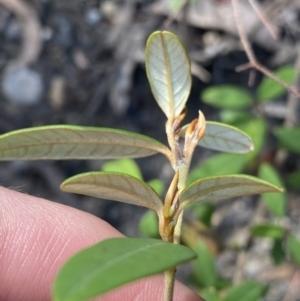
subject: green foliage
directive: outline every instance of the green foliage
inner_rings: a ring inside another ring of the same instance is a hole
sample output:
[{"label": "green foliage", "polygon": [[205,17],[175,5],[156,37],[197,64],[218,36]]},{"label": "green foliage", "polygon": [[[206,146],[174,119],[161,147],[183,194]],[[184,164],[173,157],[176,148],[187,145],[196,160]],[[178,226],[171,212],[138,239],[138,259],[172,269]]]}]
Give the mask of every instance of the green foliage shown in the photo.
[{"label": "green foliage", "polygon": [[299,270],[300,268],[300,251],[299,253],[300,247],[300,242],[294,235],[290,235],[288,238],[287,243],[287,248],[291,258],[296,265]]},{"label": "green foliage", "polygon": [[142,235],[146,237],[153,238],[159,238],[159,234],[158,221],[157,215],[154,211],[150,210],[148,210],[142,217],[139,223],[139,230]]},{"label": "green foliage", "polygon": [[[260,84],[257,91],[257,96],[258,100],[262,102],[271,101],[281,96],[286,93],[286,89],[281,85],[273,80],[273,79],[266,77],[265,77]],[[275,75],[286,83],[291,85],[294,81],[296,76],[296,69],[292,66],[286,66],[280,68],[275,71],[274,72]]]},{"label": "green foliage", "polygon": [[67,261],[59,273],[55,282],[53,291],[54,301],[80,301],[89,299],[113,289],[125,283],[147,276],[157,274],[196,257],[196,254],[190,249],[186,247],[161,241],[162,240],[128,238],[112,238],[103,241],[78,253]]},{"label": "green foliage", "polygon": [[191,170],[188,177],[187,183],[190,184],[199,179],[216,175],[220,175],[233,174],[240,173],[243,169],[246,163],[246,159],[244,155],[224,154],[219,154],[211,157],[207,159],[202,163],[198,165],[198,166]]},{"label": "green foliage", "polygon": [[272,251],[271,249],[271,254],[273,261],[275,265],[279,265],[284,262],[285,256],[286,256],[285,251],[283,247],[283,239],[281,238],[277,238],[279,239],[274,239],[273,244]]},{"label": "green foliage", "polygon": [[275,239],[280,239],[284,236],[286,231],[283,227],[272,224],[258,224],[260,225],[253,226],[251,229],[252,236],[253,235],[259,237],[265,237]]},{"label": "green foliage", "polygon": [[[247,163],[260,153],[264,143],[266,131],[265,121],[261,118],[241,118],[240,111],[238,117],[231,118],[238,128],[214,122],[206,122],[203,114],[199,111],[199,117],[182,128],[181,123],[185,115],[186,102],[189,96],[192,81],[189,60],[185,49],[178,37],[172,33],[165,31],[156,31],[147,40],[145,62],[148,79],[154,97],[157,103],[167,117],[166,130],[169,147],[147,136],[115,129],[58,125],[32,128],[14,131],[0,136],[0,160],[81,159],[118,159],[104,164],[102,172],[88,172],[71,177],[61,184],[61,189],[65,191],[142,206],[151,209],[143,218],[140,224],[141,232],[148,236],[153,236],[158,232],[163,240],[124,238],[107,239],[74,255],[61,269],[56,279],[53,291],[54,301],[80,301],[95,297],[131,281],[168,270],[165,274],[165,284],[164,301],[172,301],[172,287],[176,265],[195,258],[196,254],[190,249],[179,244],[181,234],[182,214],[186,206],[200,202],[212,202],[239,196],[269,192],[282,192],[280,188],[257,178],[243,175],[224,175],[225,173],[240,173]],[[156,179],[148,184],[143,181],[141,171],[131,158],[147,157],[159,153],[163,154],[174,169],[174,176],[166,195],[164,204],[159,196],[164,189],[163,183]],[[219,89],[209,88],[202,96],[206,102],[218,107],[235,110],[248,108],[253,102],[247,91],[230,86],[223,86]],[[221,282],[216,273],[213,258],[208,249],[202,242],[195,247],[198,258],[195,264],[195,279],[205,288],[220,286]],[[265,286],[251,281],[230,289],[224,301],[238,300],[251,301],[263,295],[266,290]],[[205,147],[215,150],[236,153],[247,153],[253,149],[253,143],[257,149],[249,155],[234,155],[226,154],[214,156],[192,172],[189,178],[190,185],[186,187],[190,165],[196,146]],[[206,206],[199,209],[198,214],[206,224],[210,224],[213,207]],[[290,238],[289,242],[291,256],[296,258],[294,245],[299,243]],[[274,172],[264,172],[265,177],[276,182]],[[273,229],[265,229],[265,234],[277,239]],[[183,147],[177,140],[180,134],[184,139]],[[217,297],[210,291],[210,298]],[[238,129],[245,130],[246,134]]]},{"label": "green foliage", "polygon": [[[285,213],[286,209],[286,198],[285,194],[268,193],[262,195],[263,201],[265,205],[275,216],[279,217],[283,217]],[[264,163],[260,165],[258,174],[260,178],[265,180],[278,186],[283,186],[283,182],[279,174],[274,167],[267,163]]]},{"label": "green foliage", "polygon": [[241,88],[231,85],[220,85],[215,87],[213,86],[206,89],[204,91],[202,94],[202,101],[217,108],[224,109],[230,109],[237,110],[242,109],[248,107],[252,104],[252,98],[247,91]]},{"label": "green foliage", "polygon": [[200,221],[209,228],[211,226],[211,222],[212,216],[215,210],[215,206],[209,203],[203,203],[192,206],[193,212],[196,219]]},{"label": "green foliage", "polygon": [[297,127],[290,128],[286,127],[279,127],[275,130],[275,134],[279,141],[281,146],[286,149],[296,153],[300,155],[300,138],[299,140],[300,134],[300,128],[299,126]]},{"label": "green foliage", "polygon": [[194,270],[193,277],[196,281],[202,288],[215,287],[216,287],[218,282],[218,278],[215,267],[214,263],[214,259],[204,243],[198,243],[195,249],[195,251],[197,255],[197,259],[193,263]]},{"label": "green foliage", "polygon": [[300,190],[300,171],[296,171],[292,173],[288,176],[286,183],[287,186],[292,189],[299,190]]},{"label": "green foliage", "polygon": [[141,180],[143,179],[141,172],[139,168],[139,167],[134,160],[126,158],[122,159],[119,159],[106,162],[102,165],[102,171],[107,172],[126,173],[126,174]]},{"label": "green foliage", "polygon": [[222,301],[218,293],[214,287],[209,287],[207,288],[201,289],[199,295],[207,301]]},{"label": "green foliage", "polygon": [[248,281],[243,283],[242,283],[233,287],[228,291],[226,296],[223,301],[235,301],[239,300],[248,301],[257,301],[267,293],[268,287],[265,285],[261,283],[254,281]]},{"label": "green foliage", "polygon": [[97,172],[89,172],[74,176],[66,180],[61,184],[61,188],[63,191],[81,194],[101,198],[113,200],[135,205],[143,206],[156,211],[159,215],[161,212],[163,205],[161,200],[154,190],[150,186],[134,177],[119,173]]}]

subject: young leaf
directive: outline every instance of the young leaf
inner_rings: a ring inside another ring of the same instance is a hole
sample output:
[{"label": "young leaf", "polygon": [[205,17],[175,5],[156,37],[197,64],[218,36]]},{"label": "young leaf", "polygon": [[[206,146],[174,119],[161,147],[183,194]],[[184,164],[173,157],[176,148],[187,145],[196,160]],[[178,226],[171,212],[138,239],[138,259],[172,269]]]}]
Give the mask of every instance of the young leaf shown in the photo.
[{"label": "young leaf", "polygon": [[212,202],[224,199],[254,194],[258,194],[266,192],[281,192],[283,190],[273,185],[254,177],[243,175],[225,175],[223,176],[218,176],[207,178],[202,179],[193,183],[183,190],[179,198],[181,203],[185,203],[185,206],[193,203],[205,201],[208,202]]},{"label": "young leaf", "polygon": [[285,255],[285,250],[283,247],[283,241],[280,237],[279,239],[274,239],[272,248],[271,250],[271,254],[273,261],[275,265],[280,265],[284,261],[286,256]]},{"label": "young leaf", "polygon": [[[262,102],[271,101],[281,96],[285,93],[286,93],[286,89],[280,84],[276,82],[272,79],[268,77],[265,77],[260,84],[257,91],[257,96],[258,100]],[[275,71],[274,74],[286,83],[291,85],[294,81],[296,74],[296,69],[292,66],[285,66]]]},{"label": "young leaf", "polygon": [[208,287],[201,290],[199,294],[199,295],[207,301],[222,301],[221,297],[218,294],[218,293],[214,287]]},{"label": "young leaf", "polygon": [[66,180],[61,184],[61,188],[63,191],[91,196],[98,198],[113,200],[130,204],[147,207],[147,208],[155,210],[156,212],[160,212],[163,205],[161,200],[154,190],[148,185],[142,181],[125,174],[100,172],[89,172],[74,176]]},{"label": "young leaf", "polygon": [[254,145],[254,150],[251,152],[247,154],[247,162],[251,161],[259,155],[266,141],[267,125],[265,120],[261,118],[251,118],[251,119],[235,124],[235,126],[250,136],[253,141]]},{"label": "young leaf", "polygon": [[138,165],[137,164],[133,159],[123,158],[125,159],[110,160],[112,161],[105,162],[102,166],[101,170],[104,172],[111,172],[124,173],[128,175],[132,176],[138,179],[143,180],[142,175]]},{"label": "young leaf", "polygon": [[217,85],[219,86],[214,86],[206,88],[202,93],[201,97],[204,102],[213,106],[217,108],[226,109],[234,109],[236,110],[247,107],[251,105],[252,101],[251,95],[245,90],[241,88],[231,85]]},{"label": "young leaf", "polygon": [[300,242],[294,235],[290,235],[288,238],[287,243],[287,248],[290,254],[291,258],[296,265],[299,270],[300,267],[300,251],[299,253],[300,247]]},{"label": "young leaf", "polygon": [[163,194],[164,190],[164,182],[162,180],[158,179],[153,179],[149,181],[148,180],[147,184],[154,189],[157,194],[161,196]]},{"label": "young leaf", "polygon": [[187,181],[188,185],[201,178],[213,176],[218,175],[233,174],[240,173],[243,169],[246,163],[245,155],[225,154],[218,154],[209,158],[199,165],[193,169],[191,171],[188,177]]},{"label": "young leaf", "polygon": [[286,180],[286,185],[287,183],[288,188],[296,190],[300,190],[300,184],[299,186],[300,180],[300,171],[299,170],[292,173],[288,176]]},{"label": "young leaf", "polygon": [[148,210],[142,217],[139,223],[139,230],[142,235],[146,237],[153,238],[158,238],[160,237],[159,233],[159,229],[158,224],[159,223],[157,215],[154,211],[150,210]]},{"label": "young leaf", "polygon": [[[285,194],[269,193],[262,195],[262,198],[265,205],[275,216],[279,217],[283,217],[285,213],[286,207],[286,198]],[[274,167],[267,163],[264,163],[260,165],[258,174],[259,178],[260,178],[273,184],[279,186],[283,186],[283,182],[279,174]]]},{"label": "young leaf", "polygon": [[238,123],[243,122],[252,118],[254,118],[248,112],[243,110],[239,111],[229,110],[223,110],[218,114],[220,115],[220,119],[223,123],[227,124],[234,125]]},{"label": "young leaf", "polygon": [[99,159],[120,158],[124,157],[129,158],[133,158],[149,156],[158,153],[163,153],[169,160],[172,156],[170,151],[166,146],[155,140],[146,136],[125,131],[106,128],[98,128],[63,125],[54,125],[52,126],[45,126],[18,130],[7,133],[0,136],[0,160],[27,160],[50,159]]},{"label": "young leaf", "polygon": [[256,236],[257,237],[266,237],[274,239],[279,239],[283,237],[286,231],[285,228],[282,227],[277,225],[271,224],[260,224],[252,227],[251,230],[252,235]]},{"label": "young leaf", "polygon": [[54,301],[80,301],[90,299],[134,280],[159,273],[192,259],[197,255],[190,249],[181,245],[177,245],[153,239],[127,238],[112,238],[103,241],[78,253],[70,259],[66,263],[59,272],[54,284],[53,293]]},{"label": "young leaf", "polygon": [[206,122],[206,127],[205,134],[198,144],[200,146],[219,151],[233,153],[246,153],[253,150],[254,146],[252,140],[249,136],[238,129],[237,128],[220,123],[216,122]]},{"label": "young leaf", "polygon": [[281,146],[293,152],[300,154],[300,138],[299,140],[300,134],[300,126],[292,128],[284,127],[279,127],[275,130],[275,134],[279,140]]},{"label": "young leaf", "polygon": [[268,290],[268,286],[258,282],[254,281],[248,281],[240,284],[231,288],[228,292],[226,296],[223,301],[235,301],[239,300],[248,301],[257,301],[266,294],[267,290]]},{"label": "young leaf", "polygon": [[189,60],[185,49],[178,37],[171,32],[163,31],[156,31],[148,39],[146,47],[146,71],[153,95],[158,104],[167,117],[170,118],[179,116],[184,108],[190,92],[191,84],[191,73]]},{"label": "young leaf", "polygon": [[201,287],[205,288],[209,287],[216,286],[218,279],[214,263],[214,259],[213,257],[204,243],[198,243],[196,247],[195,251],[197,255],[197,259],[193,262],[194,270],[193,276],[194,276],[196,281],[200,284]]}]

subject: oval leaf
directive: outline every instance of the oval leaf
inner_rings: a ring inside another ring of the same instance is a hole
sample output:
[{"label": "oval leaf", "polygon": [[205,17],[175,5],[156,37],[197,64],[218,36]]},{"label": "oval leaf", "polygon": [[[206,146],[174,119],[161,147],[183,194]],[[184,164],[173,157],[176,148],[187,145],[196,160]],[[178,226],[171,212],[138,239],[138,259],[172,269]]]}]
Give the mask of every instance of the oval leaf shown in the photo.
[{"label": "oval leaf", "polygon": [[61,184],[61,188],[63,191],[91,196],[98,198],[113,200],[130,204],[142,206],[152,209],[160,213],[163,205],[161,200],[154,190],[148,185],[142,181],[129,175],[117,173],[97,172],[90,172],[77,175],[68,179]]},{"label": "oval leaf", "polygon": [[197,259],[193,262],[194,271],[193,275],[198,284],[203,288],[214,287],[217,285],[218,279],[213,256],[210,252],[206,245],[202,242],[199,242],[196,246],[195,251],[197,255]]},{"label": "oval leaf", "polygon": [[174,267],[179,264],[195,258],[196,254],[190,249],[181,245],[177,245],[153,239],[127,238],[112,238],[103,241],[95,245],[80,252],[67,261],[60,271],[54,283],[53,296],[55,301],[80,301],[90,299],[134,280],[159,273]]},{"label": "oval leaf", "polygon": [[193,182],[206,177],[217,176],[217,175],[236,174],[241,173],[245,166],[246,162],[245,155],[239,155],[226,153],[222,153],[210,157],[203,161],[199,165],[192,169],[188,176],[188,180],[187,181],[188,185],[192,184]]},{"label": "oval leaf", "polygon": [[[264,78],[260,84],[257,91],[257,97],[260,102],[272,101],[273,100],[281,96],[286,93],[287,93],[286,88],[272,79],[268,77],[264,77]],[[295,67],[291,66],[284,66],[274,71],[274,75],[275,75],[283,81],[288,84],[292,84],[294,81],[296,77],[297,72]]]},{"label": "oval leaf", "polygon": [[290,235],[288,238],[287,243],[287,248],[290,254],[290,256],[293,261],[296,265],[299,270],[300,267],[300,251],[299,253],[300,247],[300,243],[299,239],[295,236],[294,235]]},{"label": "oval leaf", "polygon": [[244,108],[252,104],[252,99],[250,94],[244,89],[231,85],[217,85],[219,86],[214,86],[206,88],[203,92],[201,96],[202,100],[206,103],[211,105],[217,108],[226,109],[239,109]]},{"label": "oval leaf", "polygon": [[137,163],[132,159],[126,158],[121,158],[123,159],[118,159],[109,161],[104,163],[100,169],[104,172],[109,172],[124,173],[126,174],[134,177],[141,180],[143,179],[140,169]]},{"label": "oval leaf", "polygon": [[224,301],[235,301],[239,300],[248,301],[256,301],[265,295],[268,290],[268,286],[264,284],[254,281],[247,281],[233,287],[229,289],[228,293],[224,299]]},{"label": "oval leaf", "polygon": [[271,224],[260,224],[252,227],[251,230],[252,235],[259,237],[266,237],[274,239],[278,239],[283,237],[286,231],[283,227],[277,225]]},{"label": "oval leaf", "polygon": [[0,136],[0,160],[28,160],[51,159],[97,159],[120,158],[122,157],[131,158],[150,156],[157,153],[163,153],[166,157],[171,158],[171,152],[166,146],[155,140],[146,136],[125,131],[106,128],[98,128],[63,125],[55,125],[53,126],[47,126],[18,130],[4,134]]},{"label": "oval leaf", "polygon": [[171,32],[163,31],[156,31],[148,39],[146,47],[146,71],[153,95],[159,106],[168,118],[178,117],[184,108],[191,89],[191,73],[189,60],[185,49],[178,37]]},{"label": "oval leaf", "polygon": [[[206,122],[206,128],[205,133],[198,143],[198,145],[207,148],[224,152],[235,153],[246,153],[253,150],[254,146],[251,138],[240,130],[232,126],[229,126],[221,123],[215,122]],[[184,137],[188,124],[182,128],[180,135]]]},{"label": "oval leaf", "polygon": [[279,127],[275,130],[275,134],[279,140],[281,146],[289,150],[298,154],[300,154],[300,138],[299,140],[300,134],[300,126],[296,126],[298,127]]},{"label": "oval leaf", "polygon": [[[283,217],[285,213],[286,209],[286,194],[268,193],[262,195],[262,198],[265,206],[269,209],[271,213],[278,217]],[[262,179],[271,183],[278,186],[283,186],[283,180],[282,180],[280,175],[274,167],[268,163],[262,163],[259,168],[258,176]]]},{"label": "oval leaf", "polygon": [[254,194],[258,194],[266,192],[281,192],[283,190],[273,185],[254,177],[243,175],[226,175],[224,176],[219,176],[207,178],[202,179],[192,184],[183,190],[180,196],[180,202],[186,205],[193,203],[205,201],[208,202],[212,202],[224,199]]}]

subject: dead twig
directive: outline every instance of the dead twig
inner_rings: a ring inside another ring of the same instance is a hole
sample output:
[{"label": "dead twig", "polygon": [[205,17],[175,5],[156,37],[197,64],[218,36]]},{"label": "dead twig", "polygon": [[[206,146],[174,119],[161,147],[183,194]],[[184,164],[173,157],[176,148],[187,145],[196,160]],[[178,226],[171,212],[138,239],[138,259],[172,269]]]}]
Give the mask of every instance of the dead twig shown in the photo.
[{"label": "dead twig", "polygon": [[20,24],[20,27],[23,33],[23,37],[22,48],[20,53],[18,57],[9,63],[7,70],[10,71],[23,67],[37,60],[42,46],[40,35],[40,28],[38,18],[33,8],[26,3],[21,0],[0,0],[0,3],[16,16]]},{"label": "dead twig", "polygon": [[300,94],[294,86],[289,85],[276,76],[273,72],[258,62],[251,47],[241,22],[238,6],[238,0],[231,0],[233,8],[234,16],[236,24],[239,37],[244,49],[249,61],[248,63],[243,65],[236,68],[237,72],[238,72],[251,68],[259,71],[268,77],[272,79],[284,87],[288,92],[293,94],[298,97],[300,97]]},{"label": "dead twig", "polygon": [[276,39],[277,39],[277,32],[269,21],[264,13],[261,9],[259,5],[256,0],[248,0],[250,4],[260,19],[261,21],[265,26],[268,30],[273,38]]}]

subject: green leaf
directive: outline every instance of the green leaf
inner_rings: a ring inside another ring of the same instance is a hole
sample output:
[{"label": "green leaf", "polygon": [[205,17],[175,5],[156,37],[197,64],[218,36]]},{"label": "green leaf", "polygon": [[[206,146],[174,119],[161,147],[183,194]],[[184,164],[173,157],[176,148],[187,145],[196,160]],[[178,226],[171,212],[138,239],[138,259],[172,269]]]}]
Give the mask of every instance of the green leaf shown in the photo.
[{"label": "green leaf", "polygon": [[285,255],[285,251],[282,244],[283,240],[280,238],[278,239],[274,239],[273,246],[271,251],[271,255],[274,263],[275,265],[279,265],[284,262],[286,256]]},{"label": "green leaf", "polygon": [[147,182],[147,184],[155,190],[157,194],[161,196],[163,194],[164,190],[164,185],[163,181],[162,181],[158,179],[153,179]]},{"label": "green leaf", "polygon": [[275,134],[277,138],[278,138],[281,145],[283,147],[293,152],[300,154],[300,138],[299,140],[300,134],[300,128],[299,126],[297,127],[290,128],[286,127],[279,127],[275,130]]},{"label": "green leaf", "polygon": [[254,145],[254,149],[251,153],[247,154],[247,162],[251,161],[257,157],[260,153],[266,141],[267,127],[267,125],[264,119],[260,118],[253,118],[240,123],[235,124],[235,126],[250,136],[253,141]]},{"label": "green leaf", "polygon": [[91,196],[98,198],[113,200],[130,204],[142,206],[146,207],[160,213],[163,206],[161,199],[152,188],[142,181],[125,174],[100,172],[89,172],[74,176],[66,180],[61,184],[61,188],[63,191]]},{"label": "green leaf", "polygon": [[[271,101],[281,96],[286,93],[286,89],[283,86],[276,82],[272,79],[268,77],[264,77],[264,78],[260,84],[257,91],[257,97],[259,101],[263,102],[267,101]],[[292,84],[294,82],[296,75],[296,69],[292,66],[284,66],[286,67],[281,67],[281,68],[274,71],[274,76],[275,75],[283,81],[288,84]]]},{"label": "green leaf", "polygon": [[198,144],[200,146],[224,152],[237,153],[246,153],[253,150],[254,146],[252,140],[249,136],[238,129],[237,128],[220,123],[216,122],[206,122],[206,127],[205,134]]},{"label": "green leaf", "polygon": [[187,183],[190,184],[199,179],[211,176],[219,175],[232,174],[240,173],[243,169],[246,163],[245,155],[223,154],[219,154],[211,157],[207,159],[189,172]]},{"label": "green leaf", "polygon": [[[278,217],[282,217],[285,215],[286,207],[286,195],[284,194],[270,193],[266,194],[263,194],[262,197],[264,204],[268,209],[273,214]],[[279,174],[274,167],[267,163],[264,163],[260,165],[258,175],[260,178],[273,184],[277,186],[283,186],[283,182]]]},{"label": "green leaf", "polygon": [[155,238],[159,238],[159,230],[158,225],[159,223],[157,215],[154,211],[150,210],[148,210],[142,217],[139,223],[139,230],[142,235],[146,237]]},{"label": "green leaf", "polygon": [[[206,126],[205,133],[198,143],[198,145],[207,148],[224,152],[235,153],[247,153],[253,150],[253,144],[252,140],[249,136],[233,126],[229,126],[221,123],[215,122],[206,122]],[[189,125],[189,124],[181,128],[180,134],[183,138]]]},{"label": "green leaf", "polygon": [[193,262],[194,270],[193,276],[194,276],[196,281],[200,284],[201,287],[205,288],[217,285],[218,279],[214,263],[214,259],[205,244],[201,242],[197,244],[195,251],[197,255],[197,259]]},{"label": "green leaf", "polygon": [[211,225],[211,221],[213,214],[215,210],[215,206],[211,204],[207,203],[201,203],[193,206],[192,207],[193,213],[196,219],[200,221],[205,225],[208,227],[212,226]]},{"label": "green leaf", "polygon": [[248,107],[252,104],[252,98],[250,94],[244,89],[231,85],[217,85],[219,86],[214,86],[206,88],[202,93],[201,97],[203,101],[208,104],[217,108],[226,109],[234,109],[236,110]]},{"label": "green leaf", "polygon": [[95,297],[134,280],[159,273],[174,267],[179,264],[195,258],[196,254],[190,249],[181,245],[177,245],[153,239],[121,238],[112,238],[103,241],[78,253],[70,259],[66,263],[59,272],[54,284],[53,295],[55,301],[80,301]]},{"label": "green leaf", "polygon": [[98,128],[63,125],[54,125],[52,126],[45,126],[18,130],[4,134],[0,136],[0,160],[29,160],[52,159],[100,159],[119,158],[123,157],[132,158],[150,156],[157,153],[163,153],[169,160],[172,156],[170,151],[166,146],[155,140],[146,136],[125,131],[106,128]]},{"label": "green leaf", "polygon": [[282,227],[274,224],[260,224],[252,227],[251,230],[252,235],[256,236],[257,237],[266,237],[274,239],[279,239],[283,237],[286,231],[285,228]]},{"label": "green leaf", "polygon": [[132,176],[141,180],[143,179],[141,172],[139,167],[135,161],[131,159],[123,158],[125,159],[119,159],[106,162],[103,164],[101,170],[104,172],[111,172],[124,173],[128,175]]},{"label": "green leaf", "polygon": [[296,190],[300,190],[300,184],[299,186],[300,180],[300,171],[296,171],[292,173],[288,176],[288,177],[286,181],[286,183],[288,187],[288,188]]},{"label": "green leaf", "polygon": [[202,289],[201,290],[199,294],[201,297],[207,301],[222,301],[221,297],[218,294],[218,293],[214,287],[211,287]]},{"label": "green leaf", "polygon": [[147,76],[150,84],[153,95],[159,106],[168,118],[177,117],[179,116],[184,108],[190,92],[191,86],[191,73],[189,60],[185,48],[177,36],[170,32],[164,31],[156,31],[148,39],[146,47],[146,60],[145,58]]},{"label": "green leaf", "polygon": [[231,288],[224,299],[224,301],[236,301],[240,300],[245,301],[257,301],[267,293],[268,287],[268,286],[256,281],[248,281],[243,283],[242,283]]},{"label": "green leaf", "polygon": [[244,111],[225,110],[222,110],[220,113],[220,119],[223,123],[227,124],[234,125],[238,123],[244,122],[246,120],[253,118],[248,112]]},{"label": "green leaf", "polygon": [[299,270],[300,266],[300,242],[294,235],[290,235],[288,238],[287,243],[287,248],[290,254],[292,260],[296,265]]},{"label": "green leaf", "polygon": [[254,177],[243,175],[225,175],[223,176],[218,176],[207,178],[202,179],[197,181],[185,188],[182,192],[179,197],[181,203],[185,203],[185,206],[193,203],[205,201],[206,202],[214,202],[219,200],[248,195],[254,194],[258,194],[266,192],[281,192],[283,190],[269,183]]}]

